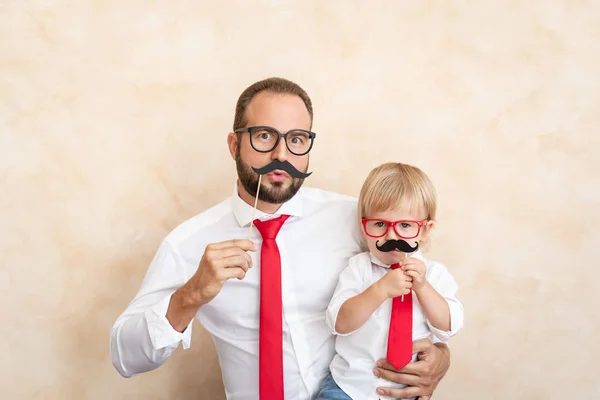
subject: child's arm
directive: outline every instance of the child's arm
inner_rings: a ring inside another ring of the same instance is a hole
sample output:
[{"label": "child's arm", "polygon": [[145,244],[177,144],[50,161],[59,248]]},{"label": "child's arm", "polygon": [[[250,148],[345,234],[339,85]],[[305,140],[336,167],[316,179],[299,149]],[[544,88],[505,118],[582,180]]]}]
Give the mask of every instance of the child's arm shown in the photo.
[{"label": "child's arm", "polygon": [[450,331],[451,325],[449,306],[445,299],[433,288],[430,283],[425,280],[425,283],[419,288],[414,288],[414,290],[425,316],[435,328],[445,331]]},{"label": "child's arm", "polygon": [[346,335],[351,333],[360,328],[380,305],[388,298],[404,294],[408,294],[410,286],[410,279],[399,269],[389,272],[381,279],[365,289],[365,282],[370,280],[371,261],[367,255],[362,254],[350,260],[349,266],[344,269],[340,275],[336,289],[327,310],[326,322],[335,334]]},{"label": "child's arm", "polygon": [[363,292],[345,301],[340,308],[336,322],[335,328],[337,332],[344,334],[352,332],[360,328],[386,299],[409,293],[410,279],[400,269],[388,271],[385,276],[370,286]]},{"label": "child's arm", "polygon": [[381,288],[380,280],[373,284],[363,292],[345,301],[340,308],[335,324],[335,330],[341,334],[346,334],[354,331],[360,328],[369,318],[373,313],[387,298],[386,294]]},{"label": "child's arm", "polygon": [[425,316],[430,323],[436,328],[442,331],[451,331],[451,323],[450,310],[447,302],[433,287],[426,279],[426,267],[423,261],[414,257],[410,257],[402,261],[402,269],[412,278],[413,284],[413,288]]}]

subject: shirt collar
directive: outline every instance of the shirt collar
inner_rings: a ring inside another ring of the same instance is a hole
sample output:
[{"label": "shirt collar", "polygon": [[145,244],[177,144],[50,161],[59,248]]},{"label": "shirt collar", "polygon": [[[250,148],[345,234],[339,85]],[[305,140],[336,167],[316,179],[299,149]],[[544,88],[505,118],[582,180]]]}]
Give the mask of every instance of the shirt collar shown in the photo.
[{"label": "shirt collar", "polygon": [[236,181],[234,185],[234,193],[232,199],[232,210],[234,215],[240,226],[244,227],[249,225],[252,219],[254,212],[254,219],[266,220],[271,219],[284,214],[293,217],[302,217],[303,213],[302,200],[302,188],[289,200],[281,205],[281,206],[274,214],[267,214],[257,209],[254,211],[253,205],[249,205],[239,196],[238,187],[238,181]]},{"label": "shirt collar", "polygon": [[[374,255],[370,252],[369,253],[370,259],[373,264],[386,268],[390,268],[391,264],[386,264],[382,262]],[[412,257],[422,260],[420,261],[425,261],[425,260],[421,252],[421,250],[418,250],[411,255],[408,257]]]}]

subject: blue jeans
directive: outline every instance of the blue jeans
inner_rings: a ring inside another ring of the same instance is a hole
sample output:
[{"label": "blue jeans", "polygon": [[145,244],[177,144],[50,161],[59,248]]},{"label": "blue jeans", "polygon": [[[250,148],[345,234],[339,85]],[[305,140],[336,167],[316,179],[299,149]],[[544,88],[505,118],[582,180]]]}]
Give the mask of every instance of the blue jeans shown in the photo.
[{"label": "blue jeans", "polygon": [[317,396],[314,400],[352,400],[336,383],[330,373],[324,380],[321,385],[321,388]]}]

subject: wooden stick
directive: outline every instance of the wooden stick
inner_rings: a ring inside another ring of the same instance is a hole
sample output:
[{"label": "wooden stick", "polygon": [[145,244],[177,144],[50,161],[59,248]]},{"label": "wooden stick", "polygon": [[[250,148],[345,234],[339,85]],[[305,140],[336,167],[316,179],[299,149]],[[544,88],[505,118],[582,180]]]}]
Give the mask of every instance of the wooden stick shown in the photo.
[{"label": "wooden stick", "polygon": [[253,223],[255,212],[256,211],[259,194],[261,181],[262,175],[259,175],[258,185],[256,194],[254,206],[251,219],[250,225],[248,233],[248,240],[250,239]]},{"label": "wooden stick", "polygon": [[[408,253],[404,253],[405,255],[404,259],[406,260],[408,257]],[[401,296],[401,300],[403,303],[404,297],[404,295]]]}]

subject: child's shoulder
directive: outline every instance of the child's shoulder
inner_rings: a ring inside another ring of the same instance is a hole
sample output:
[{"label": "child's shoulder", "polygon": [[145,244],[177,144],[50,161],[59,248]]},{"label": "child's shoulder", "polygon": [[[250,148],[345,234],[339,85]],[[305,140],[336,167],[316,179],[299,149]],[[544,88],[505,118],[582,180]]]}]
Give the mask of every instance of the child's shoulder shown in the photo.
[{"label": "child's shoulder", "polygon": [[371,264],[370,253],[366,251],[357,254],[351,257],[348,262],[348,266],[360,266],[369,265]]},{"label": "child's shoulder", "polygon": [[369,257],[369,252],[363,252],[354,255],[348,259],[346,266],[343,270],[345,275],[350,274],[360,274],[361,276],[370,268],[371,264],[370,255]]},{"label": "child's shoulder", "polygon": [[449,276],[452,277],[449,269],[442,263],[431,259],[425,258],[425,262],[427,269],[426,273],[426,277],[428,281],[444,278]]}]

